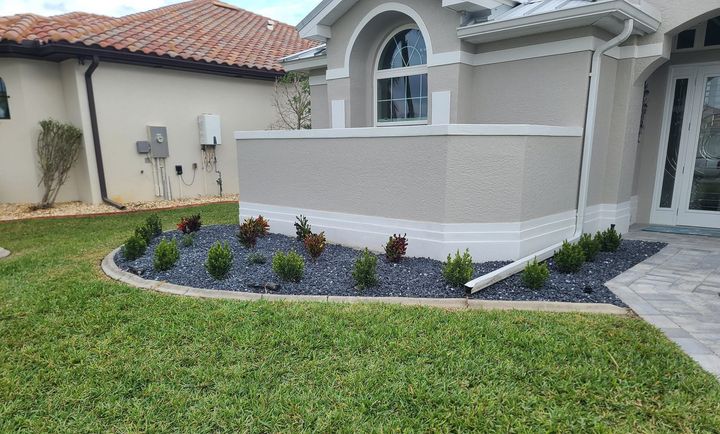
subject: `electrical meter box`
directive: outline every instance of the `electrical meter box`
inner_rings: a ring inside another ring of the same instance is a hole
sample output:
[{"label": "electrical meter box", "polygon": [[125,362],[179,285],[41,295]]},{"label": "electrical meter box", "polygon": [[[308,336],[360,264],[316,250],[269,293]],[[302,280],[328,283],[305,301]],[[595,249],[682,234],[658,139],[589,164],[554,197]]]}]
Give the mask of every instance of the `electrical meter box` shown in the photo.
[{"label": "electrical meter box", "polygon": [[206,114],[198,115],[198,120],[200,139],[200,144],[203,146],[221,145],[221,124],[219,115]]},{"label": "electrical meter box", "polygon": [[166,127],[156,126],[148,126],[148,137],[150,144],[150,155],[155,158],[165,158],[169,157],[169,153],[167,133]]}]

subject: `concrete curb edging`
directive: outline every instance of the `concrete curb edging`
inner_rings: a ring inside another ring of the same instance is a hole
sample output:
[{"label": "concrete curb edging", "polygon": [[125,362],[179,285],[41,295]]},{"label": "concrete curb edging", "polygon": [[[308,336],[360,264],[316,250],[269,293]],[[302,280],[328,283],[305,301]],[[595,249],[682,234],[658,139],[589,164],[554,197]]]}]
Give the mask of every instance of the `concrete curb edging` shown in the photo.
[{"label": "concrete curb edging", "polygon": [[161,281],[147,280],[119,268],[114,260],[115,255],[120,251],[120,247],[111,252],[102,260],[101,267],[104,273],[112,279],[142,289],[168,294],[202,298],[243,300],[248,301],[266,300],[271,301],[304,302],[357,303],[380,303],[410,306],[422,306],[440,308],[451,310],[509,310],[589,313],[615,315],[621,316],[630,314],[632,310],[608,304],[529,301],[507,301],[481,300],[462,298],[425,298],[391,297],[335,296],[309,295],[272,294],[203,289],[183,286]]},{"label": "concrete curb edging", "polygon": [[9,256],[10,256],[11,252],[1,247],[0,248],[0,259],[3,259]]}]

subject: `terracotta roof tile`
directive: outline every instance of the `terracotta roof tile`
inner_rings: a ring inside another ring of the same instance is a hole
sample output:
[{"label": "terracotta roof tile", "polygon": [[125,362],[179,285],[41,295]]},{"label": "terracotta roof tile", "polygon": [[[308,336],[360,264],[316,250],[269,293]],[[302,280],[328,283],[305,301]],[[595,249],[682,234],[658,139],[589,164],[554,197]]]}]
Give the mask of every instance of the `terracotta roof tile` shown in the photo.
[{"label": "terracotta roof tile", "polygon": [[81,12],[74,12],[48,17],[31,14],[23,14],[0,17],[0,42],[7,41],[18,43],[25,41],[37,41],[41,44],[60,42],[120,50],[249,68],[283,71],[277,60],[283,57],[313,47],[317,43],[301,38],[294,27],[274,20],[274,25],[271,31],[267,18],[216,0],[192,0],[152,10],[137,13],[117,18]]}]

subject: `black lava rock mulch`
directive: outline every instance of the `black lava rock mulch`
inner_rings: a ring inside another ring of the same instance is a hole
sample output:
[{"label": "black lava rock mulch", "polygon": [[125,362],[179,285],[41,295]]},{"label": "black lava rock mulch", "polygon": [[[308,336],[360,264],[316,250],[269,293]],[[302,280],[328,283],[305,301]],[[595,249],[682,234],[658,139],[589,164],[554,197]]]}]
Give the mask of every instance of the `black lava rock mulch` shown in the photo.
[{"label": "black lava rock mulch", "polygon": [[[377,271],[380,282],[379,286],[360,291],[355,289],[351,274],[353,264],[360,251],[331,243],[316,263],[305,253],[303,244],[291,237],[275,234],[259,239],[255,249],[244,248],[236,239],[237,225],[204,226],[196,235],[193,246],[183,247],[181,242],[182,234],[177,231],[166,232],[151,243],[145,255],[135,261],[126,261],[120,253],[114,258],[119,267],[148,279],[201,288],[251,292],[268,292],[277,294],[391,296],[441,298],[466,297],[465,289],[448,286],[442,278],[440,261],[424,258],[405,258],[398,264],[388,264],[383,255],[379,255]],[[473,295],[474,298],[505,300],[535,300],[608,303],[624,305],[602,284],[660,250],[664,244],[635,241],[625,241],[619,252],[612,254],[602,253],[594,263],[586,264],[581,272],[575,275],[560,274],[551,267],[551,279],[547,287],[536,291],[523,288],[517,275]],[[305,257],[305,274],[300,283],[281,282],[270,268],[273,253],[293,249]],[[208,274],[203,266],[209,248],[218,240],[228,243],[234,255],[233,266],[225,280],[217,281]],[[155,247],[163,239],[176,239],[180,252],[180,259],[174,268],[164,272],[154,271],[152,264]],[[502,267],[508,262],[486,262],[475,264],[475,277]],[[249,264],[246,257],[252,253],[260,253],[268,259],[265,264]],[[280,284],[273,292],[261,288],[269,283]]]},{"label": "black lava rock mulch", "polygon": [[628,269],[657,253],[667,245],[665,243],[630,240],[623,240],[621,246],[617,252],[600,252],[593,262],[586,262],[578,273],[568,274],[559,272],[551,259],[547,260],[551,274],[547,283],[542,289],[534,290],[523,287],[520,274],[512,276],[472,295],[472,298],[492,300],[518,300],[551,301],[592,303],[606,303],[626,307],[624,303],[612,292],[604,284]]}]

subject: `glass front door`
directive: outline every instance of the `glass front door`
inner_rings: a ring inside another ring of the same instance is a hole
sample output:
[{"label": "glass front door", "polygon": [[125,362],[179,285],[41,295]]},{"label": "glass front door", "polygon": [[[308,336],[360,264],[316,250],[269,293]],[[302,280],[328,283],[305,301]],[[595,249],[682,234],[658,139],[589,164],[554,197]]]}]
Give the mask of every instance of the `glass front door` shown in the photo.
[{"label": "glass front door", "polygon": [[720,227],[720,67],[705,67],[699,69],[695,82],[695,95],[692,109],[688,143],[685,156],[682,196],[678,214],[678,225]]},{"label": "glass front door", "polygon": [[670,79],[661,153],[658,163],[658,176],[652,222],[660,224],[711,227],[720,228],[720,65],[714,66],[685,66],[673,68]]}]

